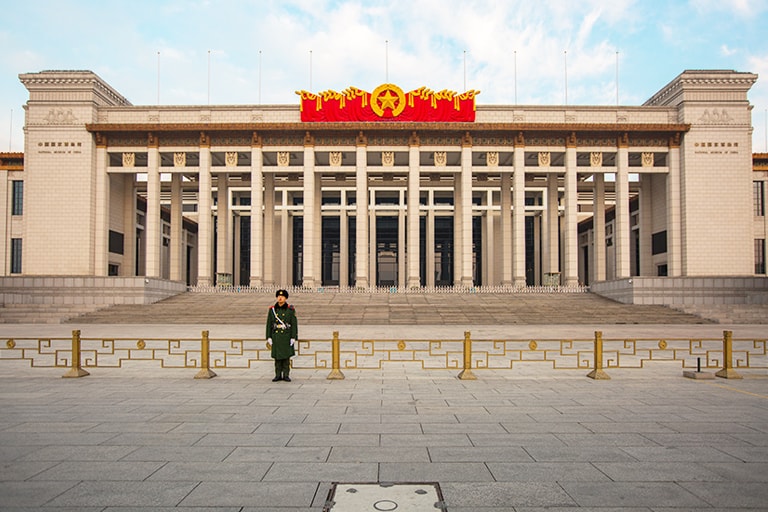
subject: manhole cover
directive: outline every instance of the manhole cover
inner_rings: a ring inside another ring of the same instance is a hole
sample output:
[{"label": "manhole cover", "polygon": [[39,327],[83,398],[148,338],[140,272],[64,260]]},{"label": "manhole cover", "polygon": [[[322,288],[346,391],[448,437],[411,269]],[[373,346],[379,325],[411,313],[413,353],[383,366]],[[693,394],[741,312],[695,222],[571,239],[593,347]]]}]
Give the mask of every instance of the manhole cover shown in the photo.
[{"label": "manhole cover", "polygon": [[365,484],[343,483],[333,483],[323,512],[389,512],[446,511],[438,483],[369,483]]}]

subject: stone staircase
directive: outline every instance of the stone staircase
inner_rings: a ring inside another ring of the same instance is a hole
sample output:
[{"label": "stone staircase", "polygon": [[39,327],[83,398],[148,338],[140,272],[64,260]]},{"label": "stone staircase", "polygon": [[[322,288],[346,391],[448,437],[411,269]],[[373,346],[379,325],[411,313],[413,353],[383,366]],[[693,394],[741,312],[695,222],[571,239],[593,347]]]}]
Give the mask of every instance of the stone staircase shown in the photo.
[{"label": "stone staircase", "polygon": [[[288,301],[296,307],[301,325],[464,325],[481,324],[490,325],[531,324],[684,324],[711,323],[706,319],[662,306],[646,306],[622,304],[590,293],[435,293],[380,293],[292,292]],[[68,323],[111,324],[264,324],[268,306],[274,303],[274,292],[239,292],[202,293],[188,292],[148,305],[118,305],[63,320]]]},{"label": "stone staircase", "polygon": [[17,324],[22,323],[45,324],[57,324],[62,323],[68,319],[81,316],[98,310],[104,307],[103,305],[71,305],[49,304],[36,304],[20,303],[18,304],[8,304],[0,305],[0,324]]},{"label": "stone staircase", "polygon": [[768,304],[731,304],[727,305],[697,305],[675,306],[673,307],[685,313],[708,319],[714,322],[724,324],[768,324]]}]

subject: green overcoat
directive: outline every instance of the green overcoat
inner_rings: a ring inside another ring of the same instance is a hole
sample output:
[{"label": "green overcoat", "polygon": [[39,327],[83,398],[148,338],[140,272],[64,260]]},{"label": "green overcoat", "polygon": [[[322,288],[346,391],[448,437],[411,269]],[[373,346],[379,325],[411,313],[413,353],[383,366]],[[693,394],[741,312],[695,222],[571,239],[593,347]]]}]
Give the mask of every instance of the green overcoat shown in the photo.
[{"label": "green overcoat", "polygon": [[294,307],[286,302],[281,308],[276,302],[269,310],[266,323],[266,339],[272,338],[271,358],[279,360],[282,359],[287,359],[295,355],[295,348],[290,345],[290,339],[298,340],[298,326],[296,314]]}]

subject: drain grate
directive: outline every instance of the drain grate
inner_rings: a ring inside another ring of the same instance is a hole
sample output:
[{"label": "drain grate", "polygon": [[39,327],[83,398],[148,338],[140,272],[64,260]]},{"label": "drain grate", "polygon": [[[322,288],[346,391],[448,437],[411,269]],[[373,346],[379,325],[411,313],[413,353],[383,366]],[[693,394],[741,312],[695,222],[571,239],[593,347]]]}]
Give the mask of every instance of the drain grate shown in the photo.
[{"label": "drain grate", "polygon": [[328,496],[323,512],[388,512],[437,511],[447,512],[438,483],[333,483]]}]

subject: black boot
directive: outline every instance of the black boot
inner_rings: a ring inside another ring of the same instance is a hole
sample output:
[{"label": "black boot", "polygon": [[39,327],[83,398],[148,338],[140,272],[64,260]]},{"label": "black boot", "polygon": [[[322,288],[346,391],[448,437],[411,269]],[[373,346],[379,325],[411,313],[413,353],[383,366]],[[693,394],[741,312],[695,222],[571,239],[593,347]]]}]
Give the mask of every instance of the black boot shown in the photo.
[{"label": "black boot", "polygon": [[272,380],[272,382],[276,382],[284,379],[281,378],[283,377],[277,376],[275,376]]}]

